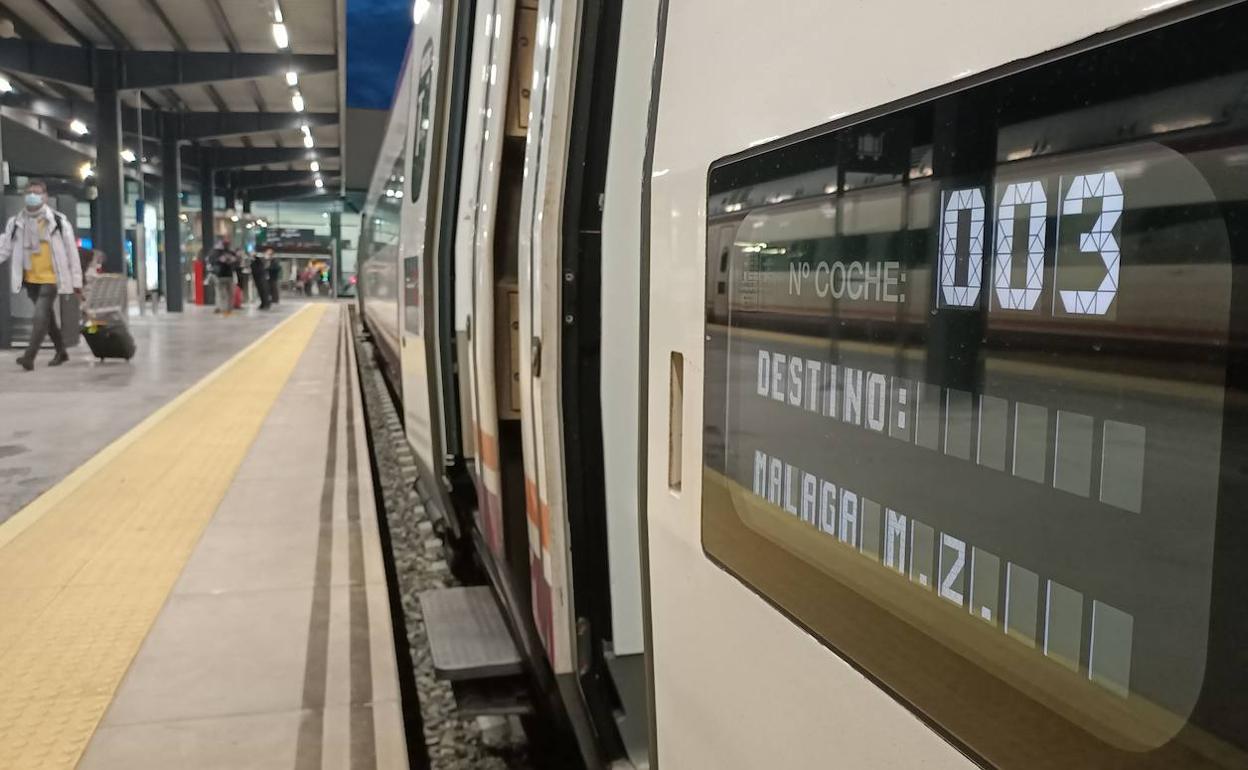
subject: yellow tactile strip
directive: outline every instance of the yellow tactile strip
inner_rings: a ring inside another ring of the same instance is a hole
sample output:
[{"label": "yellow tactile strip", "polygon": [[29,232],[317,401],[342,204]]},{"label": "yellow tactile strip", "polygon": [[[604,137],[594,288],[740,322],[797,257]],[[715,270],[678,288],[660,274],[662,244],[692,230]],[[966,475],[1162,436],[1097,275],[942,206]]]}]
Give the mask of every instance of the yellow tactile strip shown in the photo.
[{"label": "yellow tactile strip", "polygon": [[323,304],[306,307],[127,434],[0,527],[0,769],[74,767],[211,516],[217,508],[261,426],[327,309]]}]

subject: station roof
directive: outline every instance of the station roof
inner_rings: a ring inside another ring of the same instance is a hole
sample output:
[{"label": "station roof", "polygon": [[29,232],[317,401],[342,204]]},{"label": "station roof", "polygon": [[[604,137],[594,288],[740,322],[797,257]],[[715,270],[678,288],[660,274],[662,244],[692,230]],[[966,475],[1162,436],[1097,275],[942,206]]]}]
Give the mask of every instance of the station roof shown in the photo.
[{"label": "station roof", "polygon": [[[92,85],[101,66],[119,66],[123,105],[124,143],[138,154],[145,173],[159,174],[159,134],[171,127],[198,147],[183,150],[183,163],[195,167],[202,152],[212,153],[214,167],[229,169],[230,178],[220,181],[257,199],[315,194],[311,161],[318,160],[326,195],[340,193],[344,68],[344,0],[0,0],[0,70],[13,89],[0,97],[0,112],[5,118],[4,154],[16,172],[22,172],[12,141],[27,149],[25,163],[42,162],[60,172],[95,155],[89,128],[95,117]],[[288,34],[288,47],[280,48],[273,26],[280,21]],[[70,125],[82,120],[89,132],[82,136]],[[306,149],[304,125],[315,147]]]}]

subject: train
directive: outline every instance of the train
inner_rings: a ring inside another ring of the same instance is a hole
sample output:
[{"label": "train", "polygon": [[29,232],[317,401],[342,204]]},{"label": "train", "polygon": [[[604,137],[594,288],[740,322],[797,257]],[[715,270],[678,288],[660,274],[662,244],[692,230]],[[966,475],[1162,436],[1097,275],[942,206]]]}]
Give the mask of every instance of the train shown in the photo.
[{"label": "train", "polygon": [[426,499],[456,551],[479,569],[524,660],[530,691],[569,748],[568,767],[751,770],[762,767],[1230,768],[1248,766],[1248,607],[1241,596],[1248,581],[1248,398],[1248,50],[1239,41],[1248,3],[1210,0],[931,4],[796,0],[773,7],[743,0],[415,0],[413,32],[362,217],[358,303],[401,408]]}]

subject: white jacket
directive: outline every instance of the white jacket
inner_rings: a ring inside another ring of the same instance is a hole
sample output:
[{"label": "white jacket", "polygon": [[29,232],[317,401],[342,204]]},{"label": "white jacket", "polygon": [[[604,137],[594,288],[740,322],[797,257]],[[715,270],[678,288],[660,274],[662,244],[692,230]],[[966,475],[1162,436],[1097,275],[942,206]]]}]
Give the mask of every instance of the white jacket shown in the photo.
[{"label": "white jacket", "polygon": [[[76,239],[68,217],[45,206],[44,212],[59,294],[70,294],[83,287],[83,277]],[[0,265],[9,260],[11,275],[11,288],[14,293],[20,292],[23,287],[25,258],[20,252],[20,245],[23,241],[22,233],[24,217],[14,216],[9,218],[0,237]],[[16,244],[18,253],[14,254]]]}]

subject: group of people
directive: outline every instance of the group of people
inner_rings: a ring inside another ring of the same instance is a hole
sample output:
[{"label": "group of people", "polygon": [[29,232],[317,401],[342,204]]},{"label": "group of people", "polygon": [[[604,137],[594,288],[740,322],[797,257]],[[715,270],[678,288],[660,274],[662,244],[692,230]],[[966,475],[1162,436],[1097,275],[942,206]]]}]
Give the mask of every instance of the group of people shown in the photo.
[{"label": "group of people", "polygon": [[[248,259],[232,247],[230,239],[226,237],[206,257],[208,273],[215,278],[216,312],[227,317],[234,310],[236,287],[243,286],[243,267]],[[272,248],[266,248],[250,257],[250,274],[260,300],[259,309],[266,310],[279,300],[279,288],[282,267]]]},{"label": "group of people", "polygon": [[327,264],[318,260],[312,260],[297,275],[297,288],[307,296],[313,296],[325,293],[325,287],[328,283],[329,269]]}]

